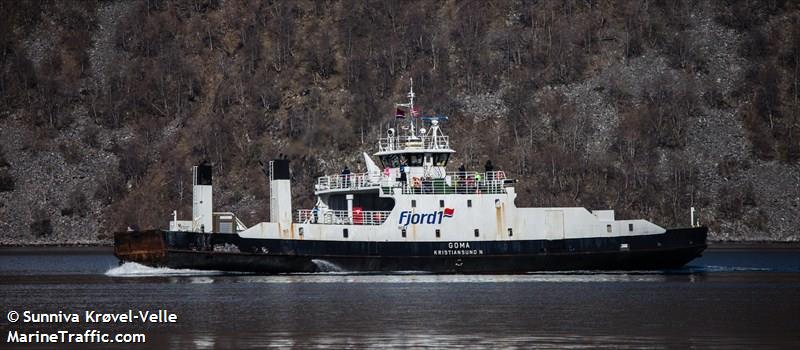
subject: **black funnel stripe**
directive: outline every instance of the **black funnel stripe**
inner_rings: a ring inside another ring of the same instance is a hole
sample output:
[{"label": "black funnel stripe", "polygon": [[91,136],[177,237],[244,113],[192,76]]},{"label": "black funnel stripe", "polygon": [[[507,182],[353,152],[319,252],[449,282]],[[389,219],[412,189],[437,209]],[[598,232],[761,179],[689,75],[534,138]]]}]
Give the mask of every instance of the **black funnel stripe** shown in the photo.
[{"label": "black funnel stripe", "polygon": [[273,173],[272,175],[272,179],[277,180],[289,180],[290,178],[289,164],[289,160],[285,159],[277,159],[272,161],[272,169]]}]

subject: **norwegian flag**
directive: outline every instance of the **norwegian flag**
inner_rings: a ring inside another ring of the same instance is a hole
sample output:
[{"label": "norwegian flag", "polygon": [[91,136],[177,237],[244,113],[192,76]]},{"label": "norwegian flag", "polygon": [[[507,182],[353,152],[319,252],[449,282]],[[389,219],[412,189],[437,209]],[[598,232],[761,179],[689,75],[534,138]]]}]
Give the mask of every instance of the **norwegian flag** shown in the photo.
[{"label": "norwegian flag", "polygon": [[445,218],[446,217],[453,217],[454,213],[454,208],[446,208],[443,210]]}]

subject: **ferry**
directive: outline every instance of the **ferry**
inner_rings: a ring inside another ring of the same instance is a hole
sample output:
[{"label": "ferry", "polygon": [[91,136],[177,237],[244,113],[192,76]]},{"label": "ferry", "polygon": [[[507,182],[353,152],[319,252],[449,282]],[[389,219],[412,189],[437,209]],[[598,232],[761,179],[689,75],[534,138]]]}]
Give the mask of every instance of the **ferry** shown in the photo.
[{"label": "ferry", "polygon": [[374,159],[363,152],[365,172],[352,173],[346,168],[342,173],[318,177],[314,185],[316,200],[315,207],[292,210],[290,165],[287,159],[270,160],[264,171],[269,177],[270,200],[269,221],[247,226],[232,212],[214,212],[212,166],[204,164],[193,167],[193,191],[192,218],[180,221],[175,210],[168,229],[132,230],[114,233],[114,252],[121,262],[134,262],[155,267],[264,273],[300,273],[325,271],[380,272],[413,271],[436,273],[522,273],[538,271],[611,270],[658,270],[679,268],[701,255],[707,246],[707,228],[696,223],[693,215],[689,227],[667,229],[644,219],[617,219],[613,210],[588,210],[582,207],[517,207],[516,181],[488,164],[483,171],[449,170],[448,161],[455,152],[442,128],[448,117],[440,115],[423,116],[414,103],[413,80],[406,103],[397,104],[394,126],[378,139]]}]

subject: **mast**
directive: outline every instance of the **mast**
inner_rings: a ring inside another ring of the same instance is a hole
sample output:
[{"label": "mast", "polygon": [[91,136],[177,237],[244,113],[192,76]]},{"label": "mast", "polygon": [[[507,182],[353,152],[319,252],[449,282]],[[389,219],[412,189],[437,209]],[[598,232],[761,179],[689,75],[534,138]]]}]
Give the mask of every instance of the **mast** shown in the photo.
[{"label": "mast", "polygon": [[410,90],[407,96],[408,96],[410,102],[409,103],[410,122],[411,132],[411,139],[416,139],[416,124],[414,120],[414,99],[415,95],[413,91],[413,78],[414,77],[410,78]]},{"label": "mast", "polygon": [[[414,118],[414,102],[415,94],[413,90],[413,78],[410,78],[410,89],[407,95],[409,99],[409,103],[397,103],[395,107],[402,107],[408,109],[409,126],[410,130],[406,137],[410,140],[417,140],[416,131],[416,124]],[[400,127],[397,131],[399,132]]]}]

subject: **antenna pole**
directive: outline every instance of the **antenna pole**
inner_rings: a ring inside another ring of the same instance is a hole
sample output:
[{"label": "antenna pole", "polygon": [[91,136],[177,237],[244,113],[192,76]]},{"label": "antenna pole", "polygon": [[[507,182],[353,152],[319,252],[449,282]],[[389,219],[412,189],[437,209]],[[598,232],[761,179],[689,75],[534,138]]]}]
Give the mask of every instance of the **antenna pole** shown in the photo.
[{"label": "antenna pole", "polygon": [[410,98],[409,108],[410,116],[411,132],[411,136],[412,138],[416,138],[416,134],[415,133],[416,127],[414,117],[414,99],[415,95],[413,91],[413,78],[414,77],[410,78],[410,90],[408,94],[409,100]]}]

